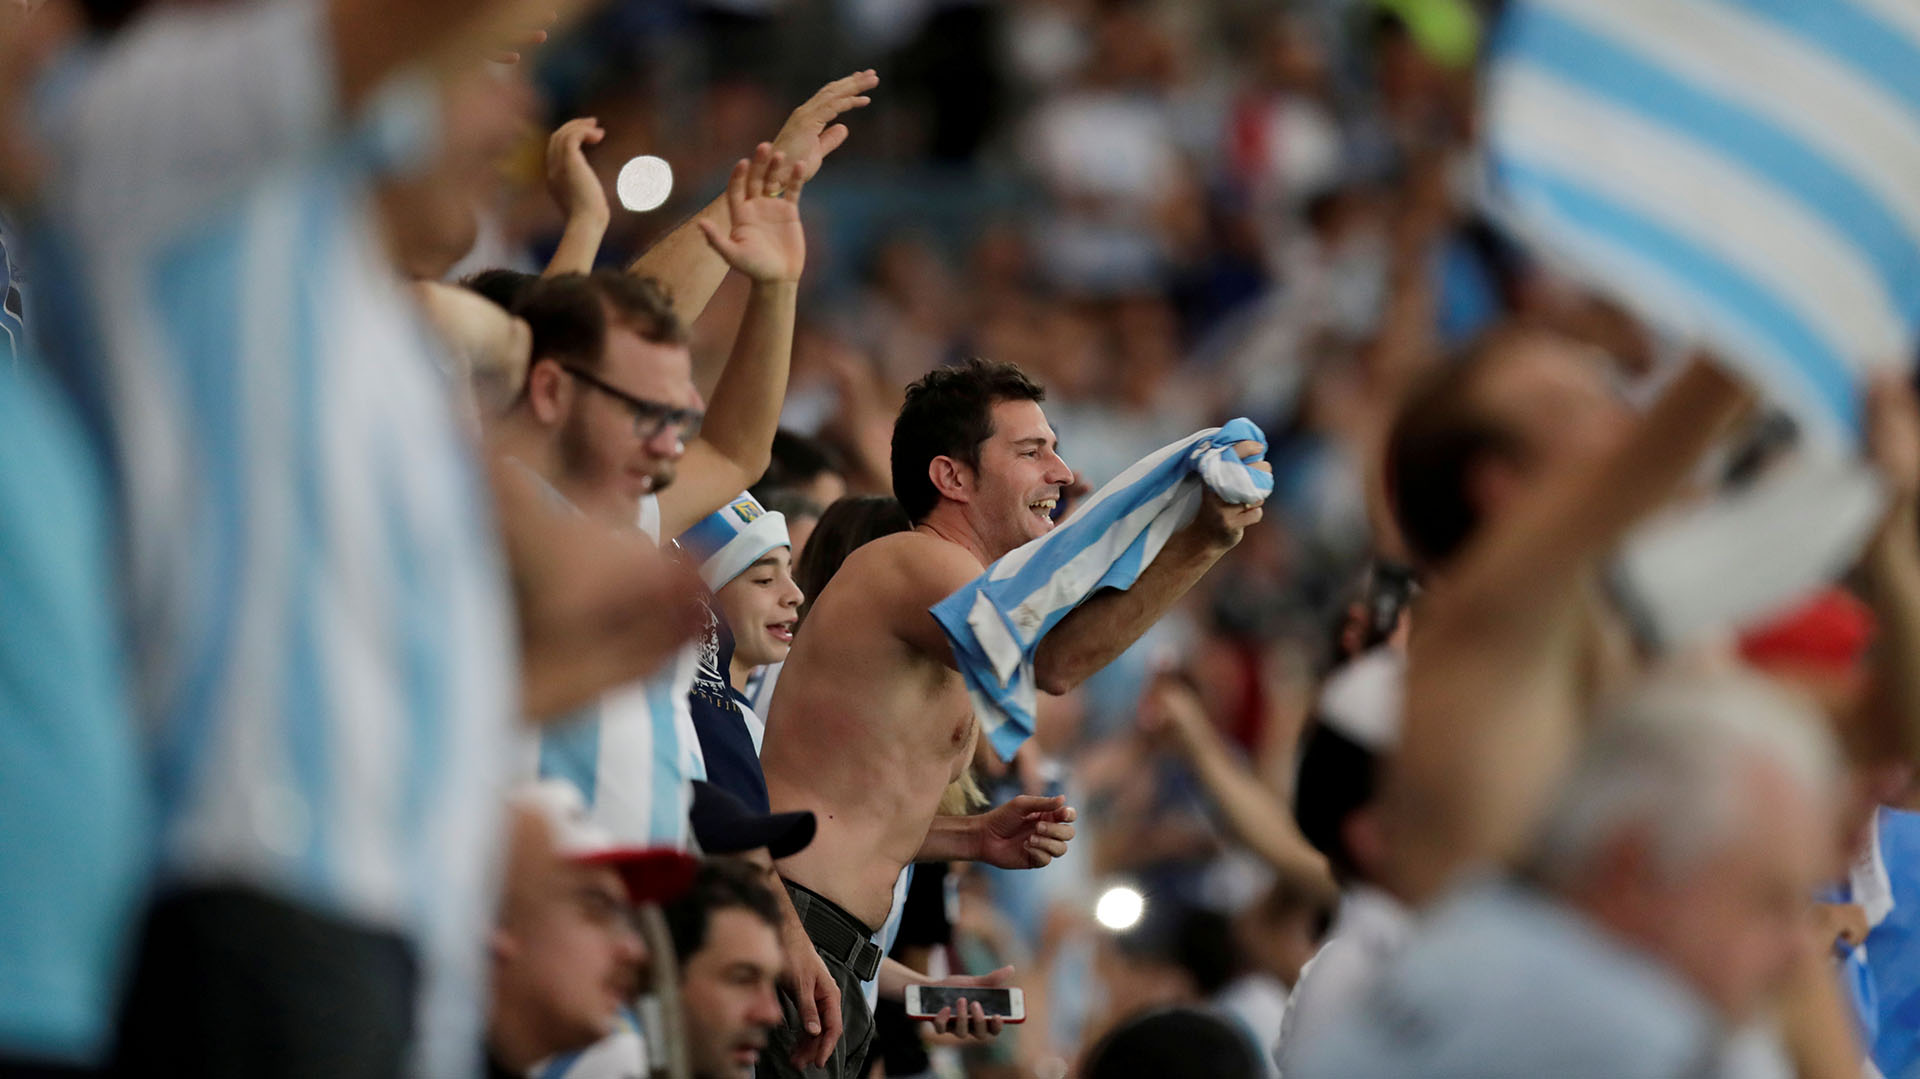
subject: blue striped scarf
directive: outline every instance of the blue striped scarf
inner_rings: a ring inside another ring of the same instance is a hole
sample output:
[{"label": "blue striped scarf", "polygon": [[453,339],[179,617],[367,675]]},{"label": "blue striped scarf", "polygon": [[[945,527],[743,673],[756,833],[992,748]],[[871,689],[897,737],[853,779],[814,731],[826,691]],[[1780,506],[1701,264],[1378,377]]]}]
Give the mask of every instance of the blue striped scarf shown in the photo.
[{"label": "blue striped scarf", "polygon": [[[930,609],[947,634],[979,719],[997,751],[1007,760],[1033,732],[1036,694],[1034,659],[1040,640],[1070,612],[1100,589],[1128,589],[1174,533],[1193,519],[1201,503],[1203,484],[1228,502],[1245,505],[1263,501],[1272,490],[1272,475],[1249,466],[1265,457],[1266,438],[1258,426],[1243,417],[1166,446],[1137,463],[1094,494],[1078,511],[1047,534],[1003,556],[973,581]],[[1259,442],[1261,453],[1244,462],[1232,450],[1241,441]]]}]

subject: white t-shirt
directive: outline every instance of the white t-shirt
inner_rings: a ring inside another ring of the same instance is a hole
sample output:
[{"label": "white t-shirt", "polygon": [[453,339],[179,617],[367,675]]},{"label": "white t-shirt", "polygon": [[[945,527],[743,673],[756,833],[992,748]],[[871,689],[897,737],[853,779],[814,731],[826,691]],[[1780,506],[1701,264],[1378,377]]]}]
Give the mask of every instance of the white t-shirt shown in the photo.
[{"label": "white t-shirt", "polygon": [[1412,915],[1397,899],[1373,885],[1359,884],[1347,890],[1325,943],[1303,968],[1280,1029],[1276,1054],[1284,1071],[1297,1037],[1338,1024],[1401,951],[1412,928]]}]

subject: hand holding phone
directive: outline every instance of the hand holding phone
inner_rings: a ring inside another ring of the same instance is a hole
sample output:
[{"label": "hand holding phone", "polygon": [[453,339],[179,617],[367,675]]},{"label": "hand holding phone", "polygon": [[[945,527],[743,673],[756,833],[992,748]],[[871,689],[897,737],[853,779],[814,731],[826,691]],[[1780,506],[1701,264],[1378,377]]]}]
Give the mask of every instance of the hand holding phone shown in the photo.
[{"label": "hand holding phone", "polygon": [[984,1033],[988,1036],[997,1035],[1002,1024],[1025,1022],[1024,996],[1019,988],[927,984],[907,986],[905,992],[905,1010],[908,1017],[933,1022],[939,1032],[971,1037]]}]

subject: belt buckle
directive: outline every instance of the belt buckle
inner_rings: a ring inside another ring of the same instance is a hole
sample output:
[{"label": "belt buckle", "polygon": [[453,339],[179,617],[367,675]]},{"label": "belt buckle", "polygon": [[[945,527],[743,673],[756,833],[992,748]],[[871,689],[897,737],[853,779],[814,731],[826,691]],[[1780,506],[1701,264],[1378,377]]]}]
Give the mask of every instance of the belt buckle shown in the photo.
[{"label": "belt buckle", "polygon": [[877,974],[883,956],[878,945],[869,938],[855,934],[855,945],[846,956],[846,964],[861,982],[872,980]]}]

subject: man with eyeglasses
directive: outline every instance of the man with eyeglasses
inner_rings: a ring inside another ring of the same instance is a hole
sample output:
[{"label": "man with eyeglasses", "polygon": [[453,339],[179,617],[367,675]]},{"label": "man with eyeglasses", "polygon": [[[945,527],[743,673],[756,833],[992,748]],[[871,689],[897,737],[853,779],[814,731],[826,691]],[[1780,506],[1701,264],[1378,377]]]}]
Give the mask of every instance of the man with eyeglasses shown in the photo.
[{"label": "man with eyeglasses", "polygon": [[[493,449],[545,485],[556,512],[577,513],[637,539],[676,535],[732,500],[765,471],[785,389],[804,243],[797,204],[802,172],[764,143],[751,160],[738,162],[726,188],[730,229],[703,226],[708,244],[751,284],[736,344],[707,410],[694,384],[685,326],[667,293],[651,279],[609,272],[546,278],[529,287],[514,307],[532,330],[531,364],[520,397],[489,431]],[[686,700],[699,661],[690,648],[656,677],[613,692],[542,735],[538,753],[539,775],[569,780],[583,793],[594,820],[624,841],[687,848],[690,781],[704,774]]]},{"label": "man with eyeglasses", "polygon": [[564,782],[548,781],[523,787],[514,798],[505,888],[497,924],[490,941],[493,992],[486,1045],[489,1076],[526,1076],[540,1061],[586,1048],[616,1030],[621,1009],[638,992],[650,955],[635,925],[633,906],[644,903],[667,904],[686,892],[694,880],[698,862],[680,851],[625,847],[588,822],[579,794]]}]

